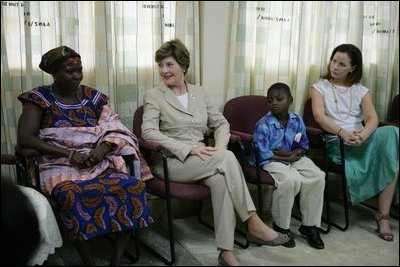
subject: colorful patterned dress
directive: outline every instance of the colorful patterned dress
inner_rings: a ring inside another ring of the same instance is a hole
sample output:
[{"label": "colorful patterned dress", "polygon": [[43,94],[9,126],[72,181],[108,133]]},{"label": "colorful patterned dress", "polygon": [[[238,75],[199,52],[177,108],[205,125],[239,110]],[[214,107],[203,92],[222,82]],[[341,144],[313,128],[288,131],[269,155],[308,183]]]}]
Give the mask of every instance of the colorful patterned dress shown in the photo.
[{"label": "colorful patterned dress", "polygon": [[[154,222],[147,205],[145,194],[145,185],[144,181],[151,178],[150,170],[138,151],[136,138],[120,121],[117,115],[112,113],[108,105],[108,97],[95,89],[82,85],[84,96],[79,104],[67,105],[58,101],[51,90],[51,86],[42,86],[23,93],[17,97],[23,103],[28,102],[33,103],[42,109],[42,113],[39,136],[42,140],[54,145],[84,153],[88,153],[103,141],[111,142],[118,147],[100,163],[93,168],[79,169],[71,165],[68,158],[55,158],[48,156],[42,156],[39,165],[42,192],[52,196],[57,201],[59,208],[59,216],[61,220],[63,229],[68,235],[71,240],[86,240],[106,233],[124,231],[147,227]],[[128,154],[133,162],[126,162]]]}]

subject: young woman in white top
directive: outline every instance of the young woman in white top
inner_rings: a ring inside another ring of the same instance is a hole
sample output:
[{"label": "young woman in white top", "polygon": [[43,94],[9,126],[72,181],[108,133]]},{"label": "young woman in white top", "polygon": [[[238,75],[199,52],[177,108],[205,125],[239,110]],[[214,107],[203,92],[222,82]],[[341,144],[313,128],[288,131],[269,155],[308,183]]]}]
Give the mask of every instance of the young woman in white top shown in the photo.
[{"label": "young woman in white top", "polygon": [[399,203],[398,185],[396,186],[399,168],[399,128],[394,126],[386,126],[377,128],[378,124],[378,118],[368,89],[360,83],[362,75],[362,55],[360,50],[352,44],[343,44],[336,47],[332,52],[326,75],[320,80],[311,86],[312,107],[314,116],[319,125],[328,133],[328,156],[336,163],[340,163],[340,154],[339,137],[343,139],[345,146],[345,171],[352,204],[356,204],[379,194],[379,209],[375,217],[377,223],[379,237],[387,241],[393,241],[393,236],[389,222],[389,213],[392,200]]}]

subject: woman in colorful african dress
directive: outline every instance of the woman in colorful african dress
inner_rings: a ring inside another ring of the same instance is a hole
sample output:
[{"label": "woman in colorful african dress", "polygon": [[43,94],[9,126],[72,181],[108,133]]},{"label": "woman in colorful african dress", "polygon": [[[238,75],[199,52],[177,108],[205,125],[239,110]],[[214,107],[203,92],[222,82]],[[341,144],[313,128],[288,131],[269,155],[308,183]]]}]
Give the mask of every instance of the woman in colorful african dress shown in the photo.
[{"label": "woman in colorful african dress", "polygon": [[[18,145],[23,148],[35,149],[42,155],[39,164],[41,188],[44,193],[52,196],[57,202],[60,209],[59,215],[63,229],[71,241],[84,241],[105,234],[118,232],[118,238],[112,254],[111,265],[120,265],[121,259],[132,230],[149,226],[154,222],[150,214],[145,197],[145,180],[152,178],[149,168],[143,160],[138,150],[136,137],[122,124],[117,115],[112,112],[108,104],[108,97],[97,90],[80,84],[83,78],[81,57],[78,53],[66,46],[59,46],[43,55],[39,68],[52,75],[54,81],[52,85],[40,86],[23,93],[17,97],[23,103],[23,111],[19,120],[18,131]],[[86,257],[86,264],[93,264],[91,257]]]}]

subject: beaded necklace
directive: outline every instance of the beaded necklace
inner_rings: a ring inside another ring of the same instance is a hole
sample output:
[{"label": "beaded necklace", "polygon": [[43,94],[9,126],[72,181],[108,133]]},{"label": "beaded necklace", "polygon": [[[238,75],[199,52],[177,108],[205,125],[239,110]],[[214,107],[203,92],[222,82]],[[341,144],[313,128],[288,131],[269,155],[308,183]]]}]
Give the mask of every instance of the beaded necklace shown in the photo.
[{"label": "beaded necklace", "polygon": [[335,91],[340,89],[337,89],[333,82],[330,82],[332,93],[333,91],[335,105],[336,107],[336,112],[339,117],[343,120],[344,120],[348,119],[351,114],[352,110],[352,90],[349,88],[348,88],[343,92],[346,93],[349,89],[350,91],[350,100],[348,108],[348,113],[343,117],[339,111],[338,104],[337,96]]},{"label": "beaded necklace", "polygon": [[84,112],[84,116],[83,120],[77,120],[68,116],[63,110],[62,106],[62,102],[56,97],[53,91],[53,83],[50,88],[50,92],[51,94],[54,98],[56,102],[58,108],[64,117],[70,121],[70,122],[85,123],[86,123],[87,115],[87,114],[83,101],[80,100],[77,94],[77,91],[75,91],[75,96]]}]

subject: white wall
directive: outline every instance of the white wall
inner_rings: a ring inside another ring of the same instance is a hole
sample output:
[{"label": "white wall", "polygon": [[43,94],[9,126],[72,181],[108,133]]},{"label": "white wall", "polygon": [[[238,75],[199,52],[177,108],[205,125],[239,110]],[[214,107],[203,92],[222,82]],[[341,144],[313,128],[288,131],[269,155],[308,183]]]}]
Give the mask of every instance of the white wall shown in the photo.
[{"label": "white wall", "polygon": [[226,75],[228,67],[229,43],[231,12],[231,2],[227,1],[200,1],[200,44],[201,48],[200,55],[202,64],[201,69],[201,83],[212,99],[215,104],[220,107],[225,103],[224,96],[226,89],[227,82]]}]

